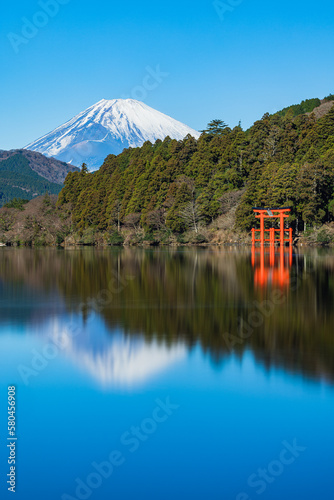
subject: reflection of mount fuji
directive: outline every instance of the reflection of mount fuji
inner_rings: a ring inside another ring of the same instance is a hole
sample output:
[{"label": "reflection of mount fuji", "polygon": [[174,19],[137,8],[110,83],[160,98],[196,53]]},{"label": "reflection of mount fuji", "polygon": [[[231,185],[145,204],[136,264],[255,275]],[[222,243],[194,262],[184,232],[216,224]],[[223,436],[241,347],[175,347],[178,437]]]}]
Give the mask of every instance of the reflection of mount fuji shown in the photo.
[{"label": "reflection of mount fuji", "polygon": [[[250,348],[256,358],[270,367],[277,366],[293,373],[302,373],[313,377],[334,379],[333,325],[334,321],[334,286],[333,282],[334,260],[332,253],[324,254],[322,250],[310,250],[306,253],[294,253],[292,265],[289,269],[290,285],[281,286],[270,269],[266,286],[254,287],[254,273],[249,252],[231,249],[189,250],[144,250],[126,248],[114,250],[86,249],[60,251],[56,250],[2,249],[0,253],[0,336],[2,326],[23,324],[35,332],[59,334],[54,326],[55,318],[64,326],[66,319],[75,317],[81,326],[82,317],[88,321],[102,291],[110,290],[112,300],[98,309],[97,319],[86,327],[83,334],[74,338],[63,353],[100,380],[132,383],[155,373],[158,364],[164,369],[197,343],[218,367],[235,350],[241,355]],[[275,305],[270,314],[264,313],[262,322],[250,330],[240,329],[261,312],[261,302],[265,305],[278,288],[283,293],[282,302]],[[260,278],[267,264],[264,258]],[[285,267],[280,265],[285,282]],[[272,264],[278,264],[275,254]],[[248,338],[238,338],[240,332]]]},{"label": "reflection of mount fuji", "polygon": [[64,346],[61,350],[71,361],[81,369],[92,376],[101,384],[105,386],[113,386],[117,385],[128,386],[136,385],[144,382],[158,373],[164,371],[171,365],[185,357],[188,349],[181,343],[171,346],[155,341],[148,343],[140,336],[130,337],[118,332],[111,335],[107,333],[100,324],[91,326],[88,331],[83,329],[78,336],[69,336],[64,328],[60,328],[58,324],[54,324],[48,330],[53,333],[48,337],[58,345]]}]

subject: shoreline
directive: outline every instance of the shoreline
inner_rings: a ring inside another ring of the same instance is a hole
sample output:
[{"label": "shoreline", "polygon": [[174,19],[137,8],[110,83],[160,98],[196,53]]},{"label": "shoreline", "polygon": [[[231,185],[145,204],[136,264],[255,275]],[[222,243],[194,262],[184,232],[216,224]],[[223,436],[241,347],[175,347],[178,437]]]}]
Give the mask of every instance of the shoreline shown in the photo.
[{"label": "shoreline", "polygon": [[[192,248],[212,248],[229,247],[252,248],[252,243],[234,241],[232,242],[223,242],[183,243],[174,242],[170,243],[151,243],[111,244],[107,243],[103,244],[97,243],[90,243],[62,244],[59,245],[55,244],[34,244],[0,243],[0,247],[7,248],[31,248],[38,249],[42,248],[69,249],[92,248],[142,248],[146,249],[153,248],[177,248],[181,247]],[[305,242],[295,243],[291,246],[298,249],[302,247],[317,248],[334,248],[334,243],[327,243]],[[280,244],[275,245],[275,249],[280,249]],[[263,246],[266,248],[270,248],[269,244]],[[256,245],[255,248],[261,248],[261,245]],[[290,245],[285,245],[284,248],[288,249]]]}]

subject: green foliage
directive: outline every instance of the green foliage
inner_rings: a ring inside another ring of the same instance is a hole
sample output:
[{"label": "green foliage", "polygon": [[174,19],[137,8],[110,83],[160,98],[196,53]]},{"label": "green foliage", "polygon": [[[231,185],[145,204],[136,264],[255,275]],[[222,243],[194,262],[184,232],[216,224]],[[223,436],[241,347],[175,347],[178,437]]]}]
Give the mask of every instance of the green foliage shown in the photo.
[{"label": "green foliage", "polygon": [[[283,119],[275,116],[265,118],[268,124],[267,137],[273,126],[280,128],[276,138],[275,152],[271,156],[257,155],[258,161],[252,168],[248,177],[247,189],[237,210],[237,223],[239,227],[249,230],[254,223],[251,210],[252,206],[292,206],[292,216],[290,220],[294,225],[296,230],[302,230],[311,225],[319,224],[331,219],[333,216],[330,203],[333,197],[334,187],[334,151],[329,140],[334,133],[334,109],[333,109],[316,122],[312,116]],[[259,151],[266,147],[266,140],[264,135],[259,144]],[[255,134],[251,128],[249,134]],[[251,140],[250,149],[254,147]]]},{"label": "green foliage", "polygon": [[29,200],[20,198],[13,198],[13,199],[5,204],[4,203],[4,207],[9,208],[13,208],[22,211],[24,210],[24,205],[29,202]]},{"label": "green foliage", "polygon": [[95,234],[96,232],[94,228],[92,227],[84,230],[81,236],[79,243],[83,245],[94,245],[95,241]]},{"label": "green foliage", "polygon": [[82,176],[88,173],[87,163],[86,165],[86,163],[82,163],[81,169],[80,172]]},{"label": "green foliage", "polygon": [[195,238],[195,242],[199,244],[204,243],[206,243],[208,241],[205,235],[201,234],[196,234]]},{"label": "green foliage", "polygon": [[324,101],[328,102],[333,101],[334,101],[334,95],[332,94],[330,94],[324,98]]},{"label": "green foliage", "polygon": [[123,244],[124,243],[124,239],[123,235],[116,231],[113,231],[110,235],[108,239],[109,244],[114,246],[118,246]]},{"label": "green foliage", "polygon": [[43,198],[43,204],[45,207],[49,207],[52,206],[52,203],[49,193],[46,193]]},{"label": "green foliage", "polygon": [[15,219],[14,215],[10,209],[9,211],[6,207],[0,211],[0,231],[4,232],[9,231],[12,227],[14,223]]},{"label": "green foliage", "polygon": [[329,203],[328,208],[331,218],[334,218],[334,199],[332,199]]},{"label": "green foliage", "polygon": [[59,231],[56,235],[56,245],[60,246],[64,241],[65,239],[66,233],[62,231]]},{"label": "green foliage", "polygon": [[317,237],[317,242],[325,245],[331,242],[332,240],[332,238],[330,234],[324,229],[322,229],[318,232]]}]

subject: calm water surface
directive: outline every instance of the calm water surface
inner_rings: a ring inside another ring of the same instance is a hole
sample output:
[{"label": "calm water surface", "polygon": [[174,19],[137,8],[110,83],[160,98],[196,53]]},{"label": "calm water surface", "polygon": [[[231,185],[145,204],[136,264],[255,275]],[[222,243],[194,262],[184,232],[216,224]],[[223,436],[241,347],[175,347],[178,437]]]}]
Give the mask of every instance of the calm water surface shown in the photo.
[{"label": "calm water surface", "polygon": [[245,500],[261,498],[275,500],[332,498],[334,379],[334,252],[322,250],[310,250],[289,256],[232,249],[133,250],[129,249],[36,250],[0,248],[0,498],[13,498],[7,490],[7,385],[15,385],[17,394],[16,498],[29,500],[118,499],[161,500],[174,499]]}]

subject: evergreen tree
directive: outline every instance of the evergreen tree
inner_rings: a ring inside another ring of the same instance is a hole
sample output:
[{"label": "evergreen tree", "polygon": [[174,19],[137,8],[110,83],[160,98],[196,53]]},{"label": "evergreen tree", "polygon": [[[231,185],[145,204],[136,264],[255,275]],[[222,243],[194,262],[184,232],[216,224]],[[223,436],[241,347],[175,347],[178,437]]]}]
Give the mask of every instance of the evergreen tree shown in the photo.
[{"label": "evergreen tree", "polygon": [[214,119],[208,123],[207,127],[208,128],[200,132],[202,132],[207,134],[216,135],[220,135],[224,133],[226,128],[228,127],[227,124],[223,121],[219,119]]}]

